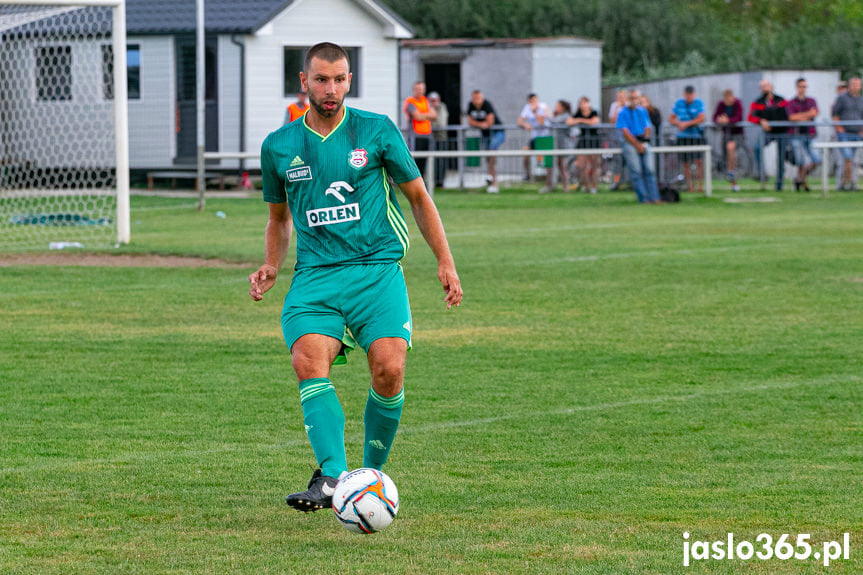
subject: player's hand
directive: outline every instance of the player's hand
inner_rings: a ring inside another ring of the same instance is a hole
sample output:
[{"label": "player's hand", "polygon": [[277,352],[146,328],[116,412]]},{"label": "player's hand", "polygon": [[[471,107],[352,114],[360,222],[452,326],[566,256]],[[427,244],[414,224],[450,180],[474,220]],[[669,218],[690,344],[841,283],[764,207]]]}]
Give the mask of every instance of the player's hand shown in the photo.
[{"label": "player's hand", "polygon": [[438,276],[446,295],[444,300],[449,310],[452,306],[458,307],[462,301],[463,293],[459,277],[452,262],[439,263]]},{"label": "player's hand", "polygon": [[263,299],[263,294],[269,290],[275,283],[278,273],[278,269],[269,264],[264,264],[255,272],[249,275],[249,281],[251,285],[249,292],[251,297],[254,301],[259,301]]}]

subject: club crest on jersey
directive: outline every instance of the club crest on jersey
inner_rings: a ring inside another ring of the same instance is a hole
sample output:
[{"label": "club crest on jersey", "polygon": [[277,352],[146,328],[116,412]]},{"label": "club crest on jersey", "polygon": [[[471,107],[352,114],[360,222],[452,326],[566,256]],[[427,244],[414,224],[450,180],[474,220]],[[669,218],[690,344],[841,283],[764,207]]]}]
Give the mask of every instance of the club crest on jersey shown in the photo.
[{"label": "club crest on jersey", "polygon": [[360,148],[354,150],[350,152],[349,157],[349,164],[353,167],[358,169],[362,168],[366,166],[368,162],[367,151],[364,149]]}]

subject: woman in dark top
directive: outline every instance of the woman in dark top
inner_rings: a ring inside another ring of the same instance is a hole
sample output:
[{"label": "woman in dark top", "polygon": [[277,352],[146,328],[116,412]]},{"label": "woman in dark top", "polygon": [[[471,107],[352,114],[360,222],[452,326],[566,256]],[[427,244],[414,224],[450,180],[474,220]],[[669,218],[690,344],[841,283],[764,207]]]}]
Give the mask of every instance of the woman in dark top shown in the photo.
[{"label": "woman in dark top", "polygon": [[[596,110],[591,108],[590,102],[587,97],[580,97],[577,112],[565,122],[570,126],[579,126],[580,134],[576,145],[576,149],[593,149],[601,147],[601,143],[597,127],[592,127],[599,123],[600,118]],[[595,194],[597,189],[599,156],[595,155],[577,155],[576,165],[579,171],[580,184],[582,191]]]},{"label": "woman in dark top", "polygon": [[653,133],[652,140],[654,145],[661,145],[661,140],[660,129],[662,122],[662,118],[660,110],[653,106],[651,100],[646,95],[642,95],[641,105],[647,110],[650,120],[653,125]]}]

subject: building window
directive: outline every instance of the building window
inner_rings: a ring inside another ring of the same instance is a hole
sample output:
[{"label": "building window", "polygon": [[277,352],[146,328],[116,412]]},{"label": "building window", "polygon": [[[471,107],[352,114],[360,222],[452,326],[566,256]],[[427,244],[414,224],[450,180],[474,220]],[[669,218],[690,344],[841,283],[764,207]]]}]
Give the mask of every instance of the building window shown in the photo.
[{"label": "building window", "polygon": [[[128,99],[133,100],[140,99],[140,46],[136,44],[132,45],[127,45],[127,91]],[[106,100],[112,100],[114,96],[113,73],[113,45],[102,45],[102,52],[103,74],[103,95]]]},{"label": "building window", "polygon": [[72,99],[72,65],[71,46],[48,46],[36,47],[35,51],[36,65],[36,89],[38,101],[67,101]]},{"label": "building window", "polygon": [[[294,97],[301,87],[298,75],[302,68],[307,48],[301,47],[284,47],[283,54],[283,95],[287,98]],[[343,47],[348,54],[352,76],[351,88],[346,97],[359,97],[360,93],[361,49],[357,47]]]}]

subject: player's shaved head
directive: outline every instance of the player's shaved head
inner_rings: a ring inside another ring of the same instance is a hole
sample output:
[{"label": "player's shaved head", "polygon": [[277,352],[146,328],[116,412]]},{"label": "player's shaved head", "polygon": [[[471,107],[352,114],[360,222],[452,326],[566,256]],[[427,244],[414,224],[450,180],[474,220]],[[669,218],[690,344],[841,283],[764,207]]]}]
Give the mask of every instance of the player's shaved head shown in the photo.
[{"label": "player's shaved head", "polygon": [[333,43],[327,42],[322,42],[311,47],[306,54],[303,67],[305,72],[308,73],[312,58],[318,58],[331,63],[335,63],[342,59],[346,61],[348,65],[348,71],[350,68],[350,61],[347,52],[341,47]]}]

